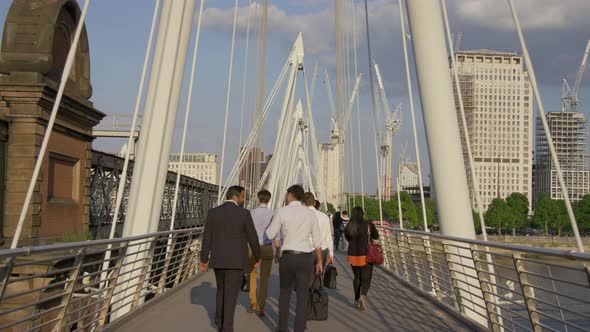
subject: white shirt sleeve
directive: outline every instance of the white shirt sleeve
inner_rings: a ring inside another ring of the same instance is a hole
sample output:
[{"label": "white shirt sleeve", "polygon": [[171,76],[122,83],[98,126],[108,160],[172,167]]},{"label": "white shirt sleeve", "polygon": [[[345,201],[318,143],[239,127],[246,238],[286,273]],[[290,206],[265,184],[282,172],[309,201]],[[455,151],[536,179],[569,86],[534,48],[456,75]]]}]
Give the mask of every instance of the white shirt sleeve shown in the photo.
[{"label": "white shirt sleeve", "polygon": [[281,226],[282,221],[281,218],[280,213],[277,211],[272,218],[272,220],[270,224],[266,230],[266,234],[269,239],[280,239],[278,237]]},{"label": "white shirt sleeve", "polygon": [[310,218],[312,218],[312,240],[312,245],[314,249],[320,248],[321,249],[322,242],[321,231],[320,233],[319,223],[315,214],[316,213],[314,213],[310,211]]},{"label": "white shirt sleeve", "polygon": [[328,243],[329,256],[334,257],[334,252],[333,247],[334,243],[333,238],[333,227],[332,223],[329,218],[327,219],[331,229],[331,232],[328,232],[326,239]]}]

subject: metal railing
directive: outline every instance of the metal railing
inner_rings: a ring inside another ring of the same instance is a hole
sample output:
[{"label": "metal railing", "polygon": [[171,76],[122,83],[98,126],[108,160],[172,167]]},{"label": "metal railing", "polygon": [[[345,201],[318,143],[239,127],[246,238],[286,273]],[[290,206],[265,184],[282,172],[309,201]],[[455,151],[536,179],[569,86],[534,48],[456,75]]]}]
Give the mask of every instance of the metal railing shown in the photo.
[{"label": "metal railing", "polygon": [[[90,230],[99,238],[107,238],[113,220],[117,190],[122,177],[124,159],[114,155],[92,150],[92,162],[90,192]],[[174,229],[203,226],[207,211],[217,203],[218,186],[185,176],[181,176]],[[171,221],[173,200],[177,174],[168,171],[158,231],[168,230]],[[133,162],[130,162],[120,213],[116,236],[121,236],[127,208],[127,200],[132,178]]]},{"label": "metal railing", "polygon": [[586,266],[590,261],[590,254],[464,239],[436,234],[378,226],[385,255],[385,268],[412,285],[429,294],[436,300],[484,327],[494,331],[590,331],[590,269]]},{"label": "metal railing", "polygon": [[[196,274],[202,227],[182,230],[162,232],[133,237],[13,249],[0,251],[0,326],[0,331],[96,331],[131,310],[181,284]],[[105,254],[110,248],[113,252],[104,271]]]}]

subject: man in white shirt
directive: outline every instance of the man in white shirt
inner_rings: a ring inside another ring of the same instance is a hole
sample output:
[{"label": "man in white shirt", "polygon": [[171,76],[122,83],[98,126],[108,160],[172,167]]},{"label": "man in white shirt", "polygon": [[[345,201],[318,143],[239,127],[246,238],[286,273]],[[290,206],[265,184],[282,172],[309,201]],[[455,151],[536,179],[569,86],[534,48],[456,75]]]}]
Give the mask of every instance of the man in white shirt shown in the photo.
[{"label": "man in white shirt", "polygon": [[269,208],[268,203],[271,198],[271,193],[267,190],[262,190],[257,194],[260,205],[251,211],[253,222],[257,233],[261,251],[260,278],[260,287],[257,293],[257,268],[254,266],[255,262],[252,253],[250,256],[252,267],[250,274],[250,288],[249,292],[250,302],[250,306],[247,311],[250,313],[256,313],[260,317],[264,317],[264,309],[267,298],[267,294],[273,258],[273,241],[266,236],[265,232],[271,222],[273,215],[273,211]]},{"label": "man in white shirt", "polygon": [[[318,221],[318,225],[320,229],[321,238],[322,256],[322,260],[325,264],[329,264],[333,263],[333,258],[334,254],[333,249],[332,225],[328,216],[315,208],[316,201],[314,196],[312,192],[308,192],[304,194],[303,203],[314,212]],[[314,259],[314,265],[317,263]]]},{"label": "man in white shirt", "polygon": [[304,193],[303,188],[299,185],[292,185],[287,191],[287,199],[288,205],[276,211],[272,221],[266,232],[268,238],[275,239],[279,234],[283,242],[279,266],[280,280],[279,315],[279,326],[278,331],[288,331],[288,323],[291,295],[294,287],[297,294],[296,314],[294,332],[305,332],[308,310],[309,287],[313,271],[313,257],[314,251],[317,258],[316,273],[321,273],[323,269],[321,246],[322,242],[321,235],[316,215],[313,211],[301,204]]}]

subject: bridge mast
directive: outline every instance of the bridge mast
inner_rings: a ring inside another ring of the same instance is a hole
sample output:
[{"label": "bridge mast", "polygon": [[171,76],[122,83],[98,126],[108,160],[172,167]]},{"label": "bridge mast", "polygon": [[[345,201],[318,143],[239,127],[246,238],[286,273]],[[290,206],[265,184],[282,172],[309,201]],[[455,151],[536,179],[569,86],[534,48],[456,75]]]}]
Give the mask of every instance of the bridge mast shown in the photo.
[{"label": "bridge mast", "polygon": [[[141,135],[138,144],[133,177],[130,190],[126,220],[123,231],[123,236],[142,235],[158,231],[158,227],[166,180],[168,164],[185,67],[195,13],[196,0],[163,0],[146,96]],[[131,251],[121,272],[129,281],[139,276],[143,270],[135,268],[135,264],[126,264],[130,260],[142,261],[152,253],[142,245],[131,246],[130,250],[140,252],[136,257]],[[127,283],[122,283],[117,288],[117,299],[128,298],[135,289],[125,289]],[[126,304],[122,301],[116,306],[121,306],[112,317],[116,319],[131,310],[131,303]]]},{"label": "bridge mast", "polygon": [[451,79],[439,0],[422,0],[420,1],[407,1],[407,8],[409,24],[411,30],[415,60],[430,159],[442,234],[474,239],[475,235],[465,168],[463,159]]},{"label": "bridge mast", "polygon": [[190,42],[196,0],[164,0],[162,6],[145,102],[141,137],[138,143],[133,177],[130,190],[127,215],[123,232],[124,236],[142,235],[148,233],[157,231],[160,217],[161,203],[163,199],[167,170],[179,100],[184,74],[186,56]]}]

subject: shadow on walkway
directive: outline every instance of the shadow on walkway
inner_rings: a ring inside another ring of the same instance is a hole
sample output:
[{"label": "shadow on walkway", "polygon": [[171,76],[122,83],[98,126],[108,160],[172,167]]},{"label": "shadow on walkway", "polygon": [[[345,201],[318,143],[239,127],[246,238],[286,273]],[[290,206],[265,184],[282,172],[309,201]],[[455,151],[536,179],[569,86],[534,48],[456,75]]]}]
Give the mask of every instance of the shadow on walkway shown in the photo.
[{"label": "shadow on walkway", "polygon": [[[347,331],[471,331],[468,327],[411,289],[407,288],[381,269],[374,269],[372,285],[368,295],[369,310],[364,313],[353,308],[352,272],[343,253],[337,255],[335,264],[338,269],[338,289],[328,291],[330,297],[328,321],[319,322],[313,321],[308,323],[308,331]],[[152,332],[161,331],[215,331],[214,313],[215,309],[215,280],[213,272],[209,271],[193,282],[177,292],[163,299],[116,330],[121,332],[132,331]],[[265,318],[260,318],[255,315],[247,313],[246,309],[249,305],[248,293],[242,292],[239,297],[235,320],[235,331],[275,331],[278,323],[278,300],[279,290],[278,269],[275,264],[271,277]],[[291,319],[294,319],[295,296],[292,296]]]}]

